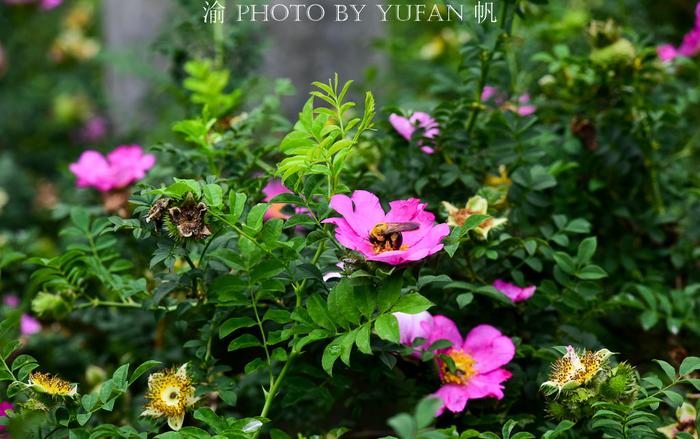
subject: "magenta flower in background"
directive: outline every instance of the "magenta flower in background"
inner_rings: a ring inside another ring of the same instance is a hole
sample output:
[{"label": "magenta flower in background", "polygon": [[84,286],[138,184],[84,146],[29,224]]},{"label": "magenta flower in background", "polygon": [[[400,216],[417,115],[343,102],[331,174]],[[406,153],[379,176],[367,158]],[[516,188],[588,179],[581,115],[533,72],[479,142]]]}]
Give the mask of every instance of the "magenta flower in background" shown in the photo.
[{"label": "magenta flower in background", "polygon": [[[272,200],[276,196],[283,193],[291,193],[293,192],[284,186],[281,180],[272,178],[262,190],[265,195],[263,201],[268,202]],[[272,218],[288,219],[290,215],[282,212],[282,209],[287,205],[283,203],[273,203],[268,209],[264,215],[265,220]]]},{"label": "magenta flower in background", "polygon": [[107,132],[107,121],[104,117],[98,116],[94,116],[87,121],[80,129],[80,138],[84,141],[90,143],[96,143],[103,139]]},{"label": "magenta flower in background", "polygon": [[489,397],[503,399],[503,382],[511,378],[511,373],[502,367],[511,361],[515,353],[515,346],[510,338],[503,335],[495,328],[489,325],[480,325],[471,330],[464,340],[455,323],[447,317],[439,315],[433,316],[426,312],[414,315],[395,313],[399,324],[400,339],[402,344],[411,345],[416,338],[422,338],[427,341],[417,349],[424,350],[437,340],[447,340],[453,343],[451,347],[435,351],[451,358],[457,370],[453,373],[440,356],[435,356],[442,385],[435,395],[444,402],[436,414],[439,415],[446,409],[456,413],[464,410],[468,400]]},{"label": "magenta flower in background", "polygon": [[[283,193],[294,193],[283,185],[282,181],[278,179],[270,179],[262,191],[265,195],[263,201],[268,202],[272,200],[276,196]],[[264,219],[268,220],[272,218],[277,218],[285,220],[291,217],[291,215],[281,211],[288,204],[282,203],[272,203],[264,215]],[[296,206],[294,210],[294,214],[303,214],[308,213],[308,209]],[[297,230],[302,229],[302,226],[297,226]]]},{"label": "magenta flower in background", "polygon": [[[14,409],[13,405],[9,402],[5,401],[1,401],[3,402],[0,402],[0,416],[6,417],[7,416],[6,412],[9,410],[13,410]],[[7,428],[3,425],[0,425],[0,431],[3,431]]]},{"label": "magenta flower in background", "polygon": [[492,102],[497,106],[505,110],[515,111],[519,116],[527,116],[536,112],[537,107],[531,104],[530,103],[530,97],[527,93],[517,97],[514,103],[508,101],[508,95],[497,87],[487,85],[482,89],[481,100],[483,102]]},{"label": "magenta flower in background", "polygon": [[154,166],[156,159],[152,154],[144,154],[142,148],[137,145],[123,145],[110,152],[106,158],[101,153],[92,150],[84,151],[77,162],[70,165],[69,169],[77,178],[77,187],[92,187],[104,192],[125,187],[134,182],[143,178],[148,170]]},{"label": "magenta flower in background", "polygon": [[525,94],[517,97],[516,111],[520,116],[527,116],[536,112],[536,106],[529,104],[530,100],[529,94]]},{"label": "magenta flower in background", "polygon": [[497,87],[493,86],[485,85],[482,91],[481,97],[481,101],[484,102],[492,100],[498,105],[504,104],[507,99],[507,95],[499,90]]},{"label": "magenta flower in background", "polygon": [[336,224],[336,237],[341,244],[364,255],[366,259],[396,265],[420,260],[443,249],[442,239],[451,232],[447,224],[435,224],[435,216],[425,210],[427,204],[415,199],[391,201],[389,213],[385,213],[378,198],[372,193],[362,190],[357,190],[349,197],[345,195],[336,195],[331,198],[330,206],[343,216],[338,218],[327,218],[324,223]]},{"label": "magenta flower in background", "polygon": [[669,44],[664,44],[657,47],[657,54],[662,61],[666,62],[672,60],[678,56],[678,51],[673,45]]},{"label": "magenta flower in background", "polygon": [[536,286],[532,285],[527,287],[518,287],[518,286],[500,279],[496,279],[493,284],[493,287],[501,292],[510,298],[514,302],[518,302],[526,300],[532,297],[536,290]]},{"label": "magenta flower in background", "polygon": [[41,3],[41,8],[45,10],[48,10],[53,9],[59,6],[63,3],[63,0],[42,0]]},{"label": "magenta flower in background", "polygon": [[39,0],[41,1],[33,0],[4,0],[4,3],[10,5],[24,5],[38,3],[43,10],[50,10],[55,8],[59,6],[63,3],[63,0]]},{"label": "magenta flower in background", "polygon": [[38,320],[37,320],[28,314],[23,313],[20,320],[20,333],[23,335],[31,335],[37,333],[41,331],[42,327]]},{"label": "magenta flower in background", "polygon": [[693,28],[689,32],[685,34],[680,46],[677,48],[670,44],[664,44],[657,47],[657,54],[663,62],[668,62],[679,56],[692,57],[700,53],[700,2],[697,2],[695,10],[695,23]]},{"label": "magenta flower in background", "polygon": [[[415,112],[408,118],[395,114],[390,114],[389,121],[396,131],[407,140],[411,140],[412,136],[418,128],[424,129],[423,138],[432,139],[439,135],[440,131],[437,122],[429,114],[422,112]],[[433,147],[422,145],[421,150],[427,154],[433,154],[434,151]]]},{"label": "magenta flower in background", "polygon": [[12,294],[10,294],[3,297],[3,303],[7,306],[12,307],[10,308],[15,308],[19,306],[19,299],[16,295]]}]

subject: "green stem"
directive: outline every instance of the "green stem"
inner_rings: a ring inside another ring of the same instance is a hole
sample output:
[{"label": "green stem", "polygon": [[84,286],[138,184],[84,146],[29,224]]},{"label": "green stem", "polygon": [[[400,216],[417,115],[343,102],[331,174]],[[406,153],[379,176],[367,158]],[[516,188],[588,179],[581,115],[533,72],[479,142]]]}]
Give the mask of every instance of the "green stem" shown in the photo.
[{"label": "green stem", "polygon": [[267,417],[271,407],[271,405],[288,370],[292,362],[296,357],[299,353],[292,351],[279,374],[274,381],[268,393],[267,393],[264,405],[260,415],[260,417]]},{"label": "green stem", "polygon": [[505,36],[510,35],[507,26],[507,1],[501,1],[500,22],[500,27],[502,34],[498,36],[494,45],[493,49],[485,54],[485,59],[482,53],[482,61],[479,82],[477,87],[475,100],[478,104],[474,106],[469,116],[467,124],[467,133],[470,135],[475,125],[476,120],[482,106],[481,101],[481,96],[483,92],[494,54],[497,52]]}]

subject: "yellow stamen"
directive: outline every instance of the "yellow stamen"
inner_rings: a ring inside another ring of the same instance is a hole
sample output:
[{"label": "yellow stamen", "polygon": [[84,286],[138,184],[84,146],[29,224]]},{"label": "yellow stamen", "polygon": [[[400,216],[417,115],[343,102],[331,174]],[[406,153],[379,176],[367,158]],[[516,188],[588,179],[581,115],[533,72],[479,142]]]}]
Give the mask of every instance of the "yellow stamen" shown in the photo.
[{"label": "yellow stamen", "polygon": [[460,350],[452,350],[447,355],[453,360],[455,367],[454,372],[450,371],[449,365],[443,362],[441,367],[442,371],[442,381],[445,383],[466,385],[471,378],[476,372],[474,368],[476,361],[469,355]]}]

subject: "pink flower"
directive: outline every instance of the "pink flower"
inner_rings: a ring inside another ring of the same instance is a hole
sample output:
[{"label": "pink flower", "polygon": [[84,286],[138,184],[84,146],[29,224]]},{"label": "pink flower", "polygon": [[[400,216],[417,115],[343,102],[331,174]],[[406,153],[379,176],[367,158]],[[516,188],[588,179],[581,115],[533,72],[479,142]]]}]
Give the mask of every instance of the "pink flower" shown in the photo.
[{"label": "pink flower", "polygon": [[[267,202],[271,201],[274,197],[283,193],[294,193],[283,185],[282,181],[278,179],[271,179],[262,190],[265,195],[263,201]],[[264,215],[264,219],[267,220],[273,218],[277,218],[285,220],[291,217],[291,215],[281,211],[288,204],[282,203],[272,203]],[[309,213],[307,209],[303,207],[295,207],[294,212],[297,214]]]},{"label": "pink flower", "polygon": [[435,224],[435,218],[432,213],[425,211],[426,204],[415,198],[407,200],[399,200],[390,202],[390,212],[385,213],[378,198],[370,192],[358,190],[352,193],[352,198],[345,195],[336,195],[332,197],[330,205],[335,211],[341,214],[342,218],[330,218],[323,221],[337,225],[336,237],[341,244],[364,255],[368,260],[379,261],[394,265],[420,260],[443,249],[442,239],[450,233],[448,224]]},{"label": "pink flower", "polygon": [[516,111],[520,116],[527,116],[536,112],[536,106],[532,105],[528,105],[530,98],[529,94],[525,94],[518,97],[517,100],[518,104],[515,105]]},{"label": "pink flower", "polygon": [[496,279],[493,284],[493,287],[501,292],[510,298],[514,302],[518,302],[526,300],[530,298],[534,295],[536,288],[537,287],[533,285],[526,287],[521,288],[516,285],[506,282],[500,279]]},{"label": "pink flower", "polygon": [[[412,136],[418,128],[424,129],[423,138],[432,139],[439,135],[440,131],[437,122],[429,114],[422,112],[415,112],[408,118],[403,117],[396,114],[390,114],[389,121],[398,133],[407,140],[411,140]],[[434,154],[434,149],[429,146],[421,145],[421,150],[427,154]]]},{"label": "pink flower", "polygon": [[700,53],[700,28],[698,24],[696,24],[696,27],[687,33],[686,33],[680,46],[678,49],[679,56],[680,55],[688,57],[692,57]]},{"label": "pink flower", "polygon": [[[59,6],[63,3],[63,0],[40,0],[39,2],[41,9],[45,10],[49,10],[55,8]],[[23,5],[37,3],[37,0],[4,0],[5,4],[12,5]]]},{"label": "pink flower", "polygon": [[483,88],[481,96],[481,101],[484,102],[492,101],[497,106],[504,110],[508,110],[516,112],[519,116],[527,116],[536,112],[537,107],[530,104],[530,97],[527,93],[517,97],[514,103],[508,101],[508,95],[497,87],[488,85]]},{"label": "pink flower", "polygon": [[657,47],[657,54],[662,61],[667,62],[672,60],[678,56],[678,51],[673,45],[669,44],[664,44]]},{"label": "pink flower", "polygon": [[507,99],[507,95],[501,92],[497,87],[493,86],[485,85],[482,91],[481,97],[481,101],[484,102],[488,101],[492,99],[498,105],[504,104]]},{"label": "pink flower", "polygon": [[48,10],[53,9],[59,6],[63,3],[63,0],[41,0],[41,8],[44,10]]},{"label": "pink flower", "polygon": [[[293,193],[289,189],[285,187],[279,179],[271,179],[262,190],[265,195],[263,201],[268,202],[272,200],[276,196],[283,193]],[[290,215],[282,212],[282,209],[287,205],[283,203],[273,203],[266,212],[264,216],[265,221],[271,218],[289,219]]]},{"label": "pink flower", "polygon": [[80,138],[84,141],[90,143],[95,143],[103,139],[107,132],[107,122],[104,117],[99,116],[95,116],[88,120],[82,127],[80,131]]},{"label": "pink flower", "polygon": [[[13,405],[9,402],[5,401],[1,401],[3,402],[0,402],[0,416],[4,417],[8,415],[5,413],[9,410],[13,410],[14,409]],[[6,427],[4,425],[0,425],[0,431],[4,431]]]},{"label": "pink flower", "polygon": [[7,306],[13,308],[15,308],[19,306],[19,299],[16,295],[12,294],[10,294],[3,297],[3,303]]},{"label": "pink flower", "polygon": [[42,328],[41,324],[36,319],[31,316],[27,314],[23,313],[20,320],[20,333],[23,335],[31,335],[40,332]]},{"label": "pink flower", "polygon": [[93,187],[103,192],[125,187],[134,182],[143,178],[148,170],[155,165],[155,156],[148,154],[143,154],[142,148],[137,145],[123,145],[110,152],[106,159],[100,152],[90,150],[83,152],[78,161],[68,166],[72,173],[77,176],[77,187]]},{"label": "pink flower", "polygon": [[411,345],[416,338],[423,338],[428,340],[417,349],[424,350],[437,340],[447,340],[453,343],[451,347],[435,352],[450,357],[457,370],[451,371],[449,365],[439,356],[435,356],[442,385],[434,395],[443,400],[443,406],[438,410],[437,415],[442,414],[445,408],[456,413],[464,410],[469,399],[478,399],[488,397],[503,399],[503,382],[511,377],[511,373],[501,367],[512,361],[515,353],[515,347],[512,341],[491,325],[480,325],[471,330],[463,340],[455,323],[447,317],[439,315],[433,316],[426,312],[414,315],[395,313],[399,324],[400,339],[402,344]]},{"label": "pink flower", "polygon": [[696,4],[695,13],[695,23],[693,29],[686,33],[680,46],[677,48],[670,44],[664,44],[657,47],[657,54],[663,62],[668,62],[679,56],[692,57],[700,53],[700,2]]}]

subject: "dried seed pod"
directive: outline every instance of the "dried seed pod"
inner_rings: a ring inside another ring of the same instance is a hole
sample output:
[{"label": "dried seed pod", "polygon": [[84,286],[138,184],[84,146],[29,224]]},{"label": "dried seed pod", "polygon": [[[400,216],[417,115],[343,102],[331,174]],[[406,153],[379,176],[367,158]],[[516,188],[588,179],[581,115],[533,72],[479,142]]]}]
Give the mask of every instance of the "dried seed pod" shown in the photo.
[{"label": "dried seed pod", "polygon": [[164,197],[156,200],[150,208],[147,215],[145,219],[146,223],[154,222],[158,231],[161,228],[163,223],[163,216],[165,212],[171,201],[171,198]]},{"label": "dried seed pod", "polygon": [[185,238],[202,239],[212,234],[205,222],[205,216],[208,209],[205,203],[201,202],[197,203],[190,192],[182,205],[178,207],[173,207],[168,210],[171,222],[175,227],[179,236]]}]

